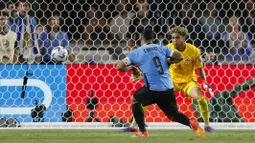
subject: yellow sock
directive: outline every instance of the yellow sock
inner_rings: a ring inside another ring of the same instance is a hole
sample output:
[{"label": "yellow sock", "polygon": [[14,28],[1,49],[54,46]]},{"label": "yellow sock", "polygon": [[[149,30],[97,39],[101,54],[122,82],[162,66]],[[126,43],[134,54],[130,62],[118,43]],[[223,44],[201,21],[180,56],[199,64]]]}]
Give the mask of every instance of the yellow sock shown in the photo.
[{"label": "yellow sock", "polygon": [[197,100],[199,109],[200,111],[200,113],[204,121],[205,125],[205,126],[209,126],[209,114],[208,105],[207,101],[203,95],[202,97]]},{"label": "yellow sock", "polygon": [[[137,125],[135,120],[134,117],[130,126],[131,127],[135,128]],[[148,106],[142,106],[143,111],[145,112],[147,110]]]},{"label": "yellow sock", "polygon": [[146,111],[148,107],[149,106],[142,106],[143,111],[146,112]]}]

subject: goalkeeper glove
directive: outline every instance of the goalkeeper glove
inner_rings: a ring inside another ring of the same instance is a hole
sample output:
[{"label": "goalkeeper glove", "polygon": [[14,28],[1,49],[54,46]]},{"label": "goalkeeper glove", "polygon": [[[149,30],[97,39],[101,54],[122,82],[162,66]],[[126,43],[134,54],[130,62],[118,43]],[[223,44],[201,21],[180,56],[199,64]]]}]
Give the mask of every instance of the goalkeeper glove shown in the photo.
[{"label": "goalkeeper glove", "polygon": [[207,90],[211,95],[211,96],[215,95],[213,93],[212,86],[205,81],[203,81],[203,88]]}]

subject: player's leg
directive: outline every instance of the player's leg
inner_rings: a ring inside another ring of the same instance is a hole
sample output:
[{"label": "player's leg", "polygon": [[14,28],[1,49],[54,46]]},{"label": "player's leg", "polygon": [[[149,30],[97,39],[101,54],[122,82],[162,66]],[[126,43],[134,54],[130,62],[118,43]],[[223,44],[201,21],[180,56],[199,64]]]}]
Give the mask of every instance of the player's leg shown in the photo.
[{"label": "player's leg", "polygon": [[[134,130],[132,129],[137,127],[137,124],[134,118],[133,117],[132,124],[131,122],[130,127],[126,128],[120,130],[120,132],[133,132]],[[148,107],[149,106],[142,106],[143,112],[147,112],[146,111]]]},{"label": "player's leg", "polygon": [[[119,132],[135,132],[136,130],[137,124],[134,118],[133,118],[132,122],[129,127],[125,128],[119,130]],[[180,90],[186,85],[184,84],[175,84],[174,82],[174,92],[178,91],[182,91]],[[144,106],[142,107],[144,112],[147,110],[148,106]]]},{"label": "player's leg", "polygon": [[184,93],[190,97],[191,97],[195,100],[197,100],[198,105],[200,113],[203,119],[205,126],[205,130],[208,132],[215,132],[215,130],[211,127],[209,125],[209,112],[208,103],[204,96],[202,91],[198,84],[194,81],[192,81],[188,83],[183,89]]},{"label": "player's leg", "polygon": [[[180,123],[189,127],[196,132],[197,135],[202,138],[205,136],[205,131],[201,128],[196,120],[192,121],[185,115],[181,113],[178,112],[176,101],[173,89],[169,90],[165,92],[162,92],[162,94],[157,96],[156,102],[159,107],[170,120]],[[156,97],[156,95],[153,96]]]},{"label": "player's leg", "polygon": [[144,114],[142,107],[142,105],[145,106],[147,106],[151,104],[155,103],[155,102],[151,93],[146,87],[141,87],[143,88],[138,89],[131,98],[132,108],[132,112],[135,120],[138,125],[139,129],[140,132],[130,137],[147,137],[149,136],[146,129]]}]

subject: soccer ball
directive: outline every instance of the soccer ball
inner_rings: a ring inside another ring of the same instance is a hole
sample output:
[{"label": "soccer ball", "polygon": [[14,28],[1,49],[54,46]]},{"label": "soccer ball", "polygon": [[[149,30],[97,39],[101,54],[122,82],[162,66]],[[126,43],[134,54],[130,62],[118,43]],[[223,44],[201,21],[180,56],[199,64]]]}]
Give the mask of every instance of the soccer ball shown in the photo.
[{"label": "soccer ball", "polygon": [[68,51],[64,48],[62,46],[59,46],[55,47],[52,51],[51,56],[54,61],[59,62],[63,62],[67,60],[68,55]]}]

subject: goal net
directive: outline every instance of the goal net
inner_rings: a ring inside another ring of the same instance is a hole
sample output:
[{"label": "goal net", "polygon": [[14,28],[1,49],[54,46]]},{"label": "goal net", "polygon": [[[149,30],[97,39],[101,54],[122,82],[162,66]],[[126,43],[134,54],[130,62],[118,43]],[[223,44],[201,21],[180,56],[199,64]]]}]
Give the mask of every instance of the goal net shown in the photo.
[{"label": "goal net", "polygon": [[[201,51],[208,83],[212,86],[214,95],[202,90],[209,103],[210,119],[211,125],[217,129],[255,129],[255,49],[254,35],[255,2],[251,0],[241,0],[231,1],[215,0],[211,1],[172,0],[82,0],[75,1],[63,0],[36,0],[19,1],[13,0],[3,0],[4,5],[10,12],[10,17],[8,21],[8,30],[14,31],[17,35],[19,54],[18,64],[0,64],[0,126],[2,130],[11,127],[18,129],[113,129],[129,126],[132,119],[131,103],[130,98],[136,89],[143,86],[143,81],[132,83],[130,79],[131,73],[121,73],[116,70],[116,62],[122,59],[135,47],[139,46],[140,32],[146,25],[150,25],[156,33],[156,42],[164,45],[170,42],[169,30],[173,27],[178,25],[186,27],[190,34],[186,41],[198,47]],[[145,113],[146,121],[150,129],[188,129],[180,124],[170,122],[160,109],[155,105],[151,105]],[[203,122],[196,101],[185,97],[183,93],[176,92],[176,98],[179,110],[190,118]],[[53,64],[46,57],[50,57],[51,49],[57,46],[62,46],[75,56],[75,60],[69,57],[65,64]],[[33,47],[36,47],[41,56],[38,60]],[[0,40],[0,48],[10,45]],[[32,47],[31,53],[23,52]],[[197,82],[202,83],[199,77]]]}]

